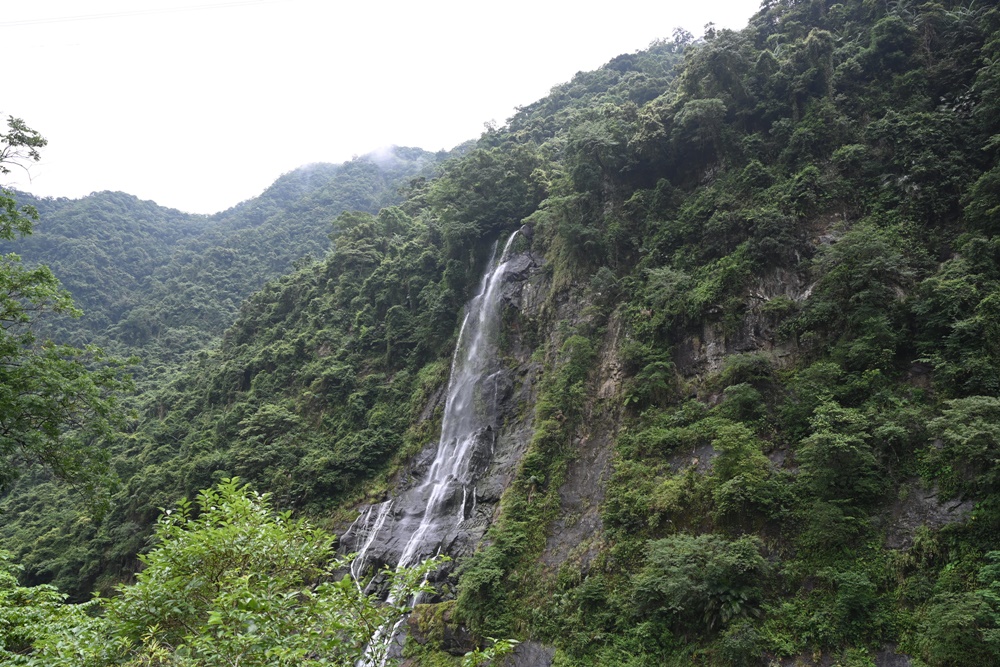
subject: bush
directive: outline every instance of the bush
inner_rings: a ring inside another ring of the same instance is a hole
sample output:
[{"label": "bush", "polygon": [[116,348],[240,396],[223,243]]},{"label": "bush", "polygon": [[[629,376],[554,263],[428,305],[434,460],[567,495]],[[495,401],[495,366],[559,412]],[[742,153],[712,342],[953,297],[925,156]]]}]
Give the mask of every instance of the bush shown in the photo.
[{"label": "bush", "polygon": [[941,417],[930,422],[928,428],[934,440],[933,444],[925,450],[922,457],[926,472],[926,476],[936,478],[947,495],[977,494],[983,492],[995,492],[997,488],[996,462],[1000,452],[1000,399],[989,396],[975,396],[949,401]]},{"label": "bush", "polygon": [[637,577],[634,596],[635,611],[675,630],[686,632],[707,632],[725,627],[734,619],[757,613],[756,607],[762,596],[761,584],[768,570],[766,562],[760,553],[762,545],[758,538],[748,536],[732,541],[717,535],[677,535],[649,542],[646,565]]},{"label": "bush", "polygon": [[141,559],[145,566],[134,584],[119,586],[120,596],[108,601],[97,599],[83,605],[64,605],[62,596],[50,586],[18,588],[10,566],[0,559],[0,660],[13,664],[47,666],[169,665],[195,667],[214,665],[279,666],[338,665],[353,666],[362,658],[381,664],[386,647],[375,634],[398,623],[435,562],[386,573],[393,594],[387,604],[365,594],[363,586],[344,573],[348,561],[335,557],[333,535],[271,509],[269,497],[252,492],[235,479],[225,479],[216,487],[199,493],[196,513],[188,500],[162,514],[154,531],[159,544]]}]

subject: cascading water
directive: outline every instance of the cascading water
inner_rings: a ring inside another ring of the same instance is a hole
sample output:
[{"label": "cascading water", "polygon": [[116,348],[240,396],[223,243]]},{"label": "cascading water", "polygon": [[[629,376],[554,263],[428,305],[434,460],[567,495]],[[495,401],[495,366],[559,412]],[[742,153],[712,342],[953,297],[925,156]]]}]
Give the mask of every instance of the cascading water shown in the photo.
[{"label": "cascading water", "polygon": [[[442,432],[435,457],[419,492],[427,497],[427,504],[420,523],[406,544],[399,561],[399,566],[411,566],[422,558],[434,554],[440,545],[428,540],[428,535],[435,535],[434,525],[442,522],[459,523],[465,519],[471,480],[470,466],[476,447],[486,441],[492,446],[494,414],[489,399],[492,392],[493,365],[497,364],[496,341],[499,316],[499,288],[507,266],[506,257],[514,238],[512,234],[495,266],[484,276],[479,293],[469,304],[462,324],[453,358],[451,377],[442,422]],[[448,505],[458,499],[459,490],[462,494],[457,513],[447,511]]]},{"label": "cascading water", "polygon": [[[498,260],[495,249],[476,296],[468,303],[453,356],[440,437],[434,457],[422,482],[398,497],[369,508],[342,537],[358,551],[350,570],[357,580],[370,562],[370,552],[376,543],[382,544],[387,552],[398,553],[397,567],[411,566],[446,549],[446,542],[475,509],[475,462],[491,456],[494,436],[496,379],[500,369],[497,351],[497,341],[500,307],[500,290],[508,265],[508,255],[517,232],[508,239]],[[378,632],[373,643],[392,636],[392,632]]]}]

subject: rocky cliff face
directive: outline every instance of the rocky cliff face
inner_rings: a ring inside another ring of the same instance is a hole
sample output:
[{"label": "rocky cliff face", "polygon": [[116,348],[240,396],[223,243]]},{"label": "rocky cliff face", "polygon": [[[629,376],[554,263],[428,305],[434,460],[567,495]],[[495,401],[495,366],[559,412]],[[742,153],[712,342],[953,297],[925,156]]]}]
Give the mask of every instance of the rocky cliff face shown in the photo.
[{"label": "rocky cliff face", "polygon": [[[551,270],[542,255],[526,250],[510,258],[500,289],[500,319],[503,325],[498,353],[501,367],[491,375],[480,394],[484,403],[479,410],[494,415],[489,426],[478,432],[471,464],[470,499],[453,501],[456,517],[464,506],[463,518],[431,538],[452,561],[437,573],[438,581],[444,583],[464,560],[487,542],[487,530],[500,514],[503,495],[513,482],[535,433],[535,405],[547,363],[545,351],[558,349],[570,330],[592,324],[594,314],[580,286],[571,284],[555,288]],[[558,513],[548,528],[541,563],[551,576],[568,560],[585,567],[600,549],[602,537],[600,508],[611,467],[615,431],[620,421],[623,372],[618,354],[625,327],[613,320],[604,329],[592,374],[592,390],[586,400],[584,427],[573,439],[573,450],[559,491]],[[344,552],[363,552],[362,567],[378,569],[398,563],[411,532],[415,529],[428,498],[422,490],[439,445],[435,442],[428,445],[404,467],[382,503],[359,508],[360,517],[341,537]],[[439,613],[424,610],[410,621],[410,632],[418,643],[425,643],[429,632],[449,651],[459,655],[470,648],[468,634],[455,624],[450,611]],[[522,667],[550,664],[554,651],[534,641],[518,647],[506,664]],[[421,414],[428,420],[445,408],[446,392],[437,392]],[[441,603],[445,596],[426,600],[434,606]]]},{"label": "rocky cliff face", "polygon": [[[500,516],[503,498],[517,476],[537,430],[535,407],[544,375],[552,370],[551,350],[557,350],[573,331],[583,328],[598,332],[579,425],[574,429],[570,450],[558,489],[558,508],[544,528],[545,540],[535,565],[538,576],[553,580],[567,567],[586,576],[594,560],[609,548],[600,514],[614,465],[618,431],[627,420],[624,396],[626,381],[621,352],[629,334],[619,309],[600,317],[581,284],[554,281],[550,264],[542,255],[527,251],[512,257],[500,288],[502,330],[498,352],[501,368],[490,376],[482,410],[493,415],[489,426],[478,433],[472,465],[471,498],[453,504],[463,518],[434,538],[454,561],[440,572],[441,595],[427,600],[410,622],[408,632],[418,645],[432,644],[457,656],[474,647],[473,639],[456,618],[450,591],[463,561],[491,542],[487,530]],[[775,368],[792,368],[801,355],[793,340],[777,336],[773,304],[802,304],[813,290],[804,271],[776,270],[758,277],[748,292],[746,309],[736,325],[705,318],[700,326],[681,338],[673,357],[679,383],[709,405],[724,400],[705,379],[717,376],[730,356],[751,353],[764,355]],[[379,505],[363,508],[361,518],[343,538],[348,551],[365,550],[367,565],[391,565],[399,561],[402,549],[426,498],[418,492],[431,466],[437,444],[429,445],[405,467],[390,494],[390,517],[380,516]],[[886,547],[906,550],[920,525],[933,529],[966,519],[973,505],[968,502],[939,503],[934,491],[923,491],[913,479],[912,491],[885,512]],[[699,475],[710,475],[717,452],[710,445],[699,450],[678,452],[667,461],[676,474],[695,469]],[[546,667],[553,662],[554,648],[531,640],[519,646],[504,664],[510,667]],[[794,453],[779,446],[768,452],[772,474],[797,471]],[[911,664],[909,657],[888,646],[877,652],[874,663],[880,667]],[[438,392],[422,413],[426,420],[444,407],[445,393]],[[834,664],[829,657],[816,661],[805,655],[785,660],[782,664]],[[417,658],[406,664],[422,664]]]},{"label": "rocky cliff face", "polygon": [[[511,482],[533,434],[532,409],[542,365],[534,356],[534,347],[527,334],[542,314],[548,283],[542,258],[529,251],[510,257],[499,287],[499,317],[505,328],[499,332],[501,356],[493,360],[497,368],[482,379],[476,394],[483,425],[474,431],[469,463],[469,476],[463,486],[456,479],[443,505],[456,519],[434,527],[426,539],[440,554],[452,557],[457,562],[474,552],[497,513],[502,494]],[[434,440],[406,465],[382,503],[360,508],[360,518],[341,536],[344,551],[363,554],[362,568],[393,567],[399,563],[412,534],[419,529],[429,498],[426,482],[438,453],[439,443]],[[429,420],[446,408],[446,391],[436,393],[423,412],[422,418]],[[442,579],[452,570],[446,566],[439,574]]]}]

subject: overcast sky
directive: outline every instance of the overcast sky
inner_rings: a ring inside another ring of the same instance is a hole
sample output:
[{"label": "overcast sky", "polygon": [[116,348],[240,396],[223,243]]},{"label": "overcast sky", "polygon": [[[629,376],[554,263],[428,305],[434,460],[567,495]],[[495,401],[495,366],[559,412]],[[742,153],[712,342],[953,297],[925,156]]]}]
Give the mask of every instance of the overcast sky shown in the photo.
[{"label": "overcast sky", "polygon": [[4,0],[0,24],[0,41],[6,52],[0,114],[20,117],[50,140],[30,174],[13,171],[4,184],[43,195],[77,197],[99,190],[120,190],[189,212],[214,213],[258,194],[280,175],[308,162],[341,162],[383,146],[404,145],[439,151],[480,135],[486,121],[504,122],[518,106],[528,105],[577,72],[595,69],[618,54],[634,52],[682,27],[699,37],[710,20],[719,27],[742,28],[759,6],[759,0],[683,0],[589,2],[585,0],[425,1],[235,0]]}]

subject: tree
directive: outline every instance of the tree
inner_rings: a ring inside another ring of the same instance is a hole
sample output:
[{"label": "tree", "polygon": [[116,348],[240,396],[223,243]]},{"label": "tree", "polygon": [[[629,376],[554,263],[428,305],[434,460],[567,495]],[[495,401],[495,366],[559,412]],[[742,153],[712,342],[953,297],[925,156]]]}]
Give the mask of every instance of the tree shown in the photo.
[{"label": "tree", "polygon": [[28,587],[20,586],[16,577],[21,568],[10,561],[9,554],[0,549],[0,664],[15,666],[76,667],[97,667],[110,661],[110,648],[107,644],[106,619],[89,613],[101,604],[97,600],[77,605],[65,604],[66,596],[50,585]]},{"label": "tree", "polygon": [[[42,463],[60,477],[92,488],[105,477],[107,454],[101,443],[113,434],[122,421],[117,394],[129,384],[122,372],[125,362],[108,358],[96,347],[79,348],[36,340],[31,324],[34,319],[46,312],[79,315],[70,297],[46,265],[27,269],[15,253],[0,255],[0,491],[5,490],[25,467]],[[20,119],[8,117],[8,132],[0,135],[0,174],[9,174],[11,165],[25,167],[24,162],[40,159],[38,150],[47,142]],[[19,207],[12,192],[0,188],[0,240],[9,242],[30,234],[38,215],[32,206]]]},{"label": "tree", "polygon": [[[346,573],[347,560],[335,557],[335,536],[272,509],[269,496],[255,493],[232,477],[197,495],[197,513],[188,500],[162,514],[155,528],[156,549],[140,557],[145,566],[134,584],[119,587],[120,596],[108,603],[108,617],[137,655],[169,656],[172,665],[355,665],[380,629],[393,626],[407,612],[406,606],[436,562],[430,561],[415,568],[386,572],[397,604],[382,603]],[[372,664],[381,664],[383,645],[368,649]]]},{"label": "tree", "polygon": [[[133,584],[120,585],[118,597],[69,606],[52,586],[19,587],[11,566],[0,552],[0,660],[6,664],[111,666],[168,665],[195,667],[224,665],[265,666],[355,665],[362,657],[372,664],[384,664],[385,643],[377,642],[378,631],[393,627],[408,611],[406,606],[439,560],[383,573],[397,603],[383,602],[347,573],[348,560],[336,557],[334,535],[272,508],[269,495],[256,493],[232,477],[200,493],[194,503],[183,500],[174,509],[163,511],[155,528],[156,547],[140,558],[145,566]],[[484,659],[510,649],[510,642],[499,642],[497,650],[471,653],[470,660]]]},{"label": "tree", "polygon": [[[26,126],[23,120],[9,116],[7,122],[8,132],[0,135],[0,176],[9,174],[12,166],[18,166],[26,169],[24,162],[36,161],[40,159],[39,149],[48,143],[38,132]],[[37,218],[37,211],[31,206],[18,207],[14,198],[8,190],[0,188],[0,240],[13,240],[15,234],[27,235],[31,233],[32,224]]]},{"label": "tree", "polygon": [[666,538],[648,542],[646,564],[635,580],[634,603],[639,615],[686,632],[718,629],[741,616],[758,613],[756,607],[762,596],[762,583],[769,566],[761,554],[762,544],[757,537],[745,536],[731,542],[720,535],[699,535],[677,534]]},{"label": "tree", "polygon": [[933,438],[932,443],[923,450],[921,457],[926,476],[932,478],[939,484],[944,495],[954,497],[980,496],[985,493],[994,493],[1000,488],[997,462],[1000,457],[1000,398],[993,396],[972,396],[964,398],[947,401],[941,415],[928,424],[928,429]]}]

